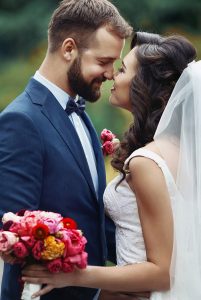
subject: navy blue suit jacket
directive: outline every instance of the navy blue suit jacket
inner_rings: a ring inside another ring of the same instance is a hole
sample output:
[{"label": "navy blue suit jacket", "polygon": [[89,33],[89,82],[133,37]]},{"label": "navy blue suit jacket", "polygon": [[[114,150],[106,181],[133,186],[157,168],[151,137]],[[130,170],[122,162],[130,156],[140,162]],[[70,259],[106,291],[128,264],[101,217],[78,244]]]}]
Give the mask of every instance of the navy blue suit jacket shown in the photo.
[{"label": "navy blue suit jacket", "polygon": [[[108,239],[111,243],[111,253],[114,253],[113,234],[113,225],[109,220],[105,220],[102,197],[105,186],[105,170],[99,141],[96,133],[86,113],[83,114],[83,119],[90,133],[95,154],[99,181],[99,191],[97,199],[87,162],[78,136],[68,116],[55,98],[46,87],[32,78],[24,92],[11,103],[0,115],[0,214],[10,211],[16,212],[24,208],[32,210],[37,209],[56,212],[75,219],[88,241],[86,248],[88,255],[88,264],[93,265],[104,265],[107,257],[106,244],[106,230],[110,235]],[[1,300],[20,300],[20,288],[18,281],[21,269],[17,266],[12,266],[5,264],[2,285]],[[59,299],[65,300],[92,299],[97,290],[71,287],[63,289],[56,289],[40,299],[54,300]]]}]

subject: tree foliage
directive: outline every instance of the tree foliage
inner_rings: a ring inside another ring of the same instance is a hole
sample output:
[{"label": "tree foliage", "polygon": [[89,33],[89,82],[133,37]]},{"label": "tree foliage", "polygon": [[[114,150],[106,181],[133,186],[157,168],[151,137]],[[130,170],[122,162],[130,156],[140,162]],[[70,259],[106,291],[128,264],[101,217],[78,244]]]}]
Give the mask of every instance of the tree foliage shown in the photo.
[{"label": "tree foliage", "polygon": [[56,6],[59,1],[51,0],[34,0],[30,1],[24,0],[1,0],[0,3],[0,57],[21,56],[26,54],[42,40],[46,38],[47,27],[50,16],[52,12]]},{"label": "tree foliage", "polygon": [[200,32],[201,26],[201,20],[200,16],[201,10],[201,0],[182,1],[184,0],[137,0],[113,0],[113,2],[137,30],[141,29],[154,31],[161,32],[165,30],[170,26],[184,28],[189,31],[194,32]]},{"label": "tree foliage", "polygon": [[[38,43],[46,38],[48,21],[52,12],[59,2],[58,0],[0,0],[0,56],[3,57],[16,56],[27,54]],[[113,4],[115,4],[127,20],[133,25],[136,30],[147,30],[157,32],[165,31],[168,27],[181,27],[187,31],[196,32],[200,32],[201,28],[201,0],[195,0],[188,1],[178,0],[111,0]]]}]

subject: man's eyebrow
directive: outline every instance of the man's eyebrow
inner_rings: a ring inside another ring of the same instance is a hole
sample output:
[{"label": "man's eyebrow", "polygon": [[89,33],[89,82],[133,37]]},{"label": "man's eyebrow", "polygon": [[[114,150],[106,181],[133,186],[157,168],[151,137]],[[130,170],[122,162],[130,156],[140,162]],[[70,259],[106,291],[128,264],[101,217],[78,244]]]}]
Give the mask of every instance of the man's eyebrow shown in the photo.
[{"label": "man's eyebrow", "polygon": [[113,57],[98,57],[98,60],[110,61],[114,61],[117,59]]}]

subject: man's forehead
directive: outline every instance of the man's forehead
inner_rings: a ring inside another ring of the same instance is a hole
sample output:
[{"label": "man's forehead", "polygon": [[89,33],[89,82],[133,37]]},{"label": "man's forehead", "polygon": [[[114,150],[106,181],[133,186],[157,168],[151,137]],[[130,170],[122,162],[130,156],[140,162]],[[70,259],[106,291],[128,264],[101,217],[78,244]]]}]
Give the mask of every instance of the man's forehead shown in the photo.
[{"label": "man's forehead", "polygon": [[121,38],[113,32],[110,31],[106,28],[108,27],[101,27],[95,31],[90,43],[90,47],[93,48],[100,49],[105,48],[109,50],[110,49],[114,50],[116,48],[121,48],[124,44],[125,40]]}]

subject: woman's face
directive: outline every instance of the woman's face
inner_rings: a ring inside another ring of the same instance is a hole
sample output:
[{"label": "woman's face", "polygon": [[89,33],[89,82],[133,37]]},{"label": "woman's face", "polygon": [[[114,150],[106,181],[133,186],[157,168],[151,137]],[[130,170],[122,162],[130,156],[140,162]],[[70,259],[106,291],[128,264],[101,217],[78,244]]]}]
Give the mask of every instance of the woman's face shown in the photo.
[{"label": "woman's face", "polygon": [[134,48],[127,54],[122,62],[122,65],[120,69],[115,73],[114,78],[114,84],[111,90],[111,95],[109,100],[112,105],[120,107],[128,110],[131,111],[132,109],[130,101],[130,88],[131,82],[136,73],[137,65],[137,61],[135,52],[135,48]]}]

